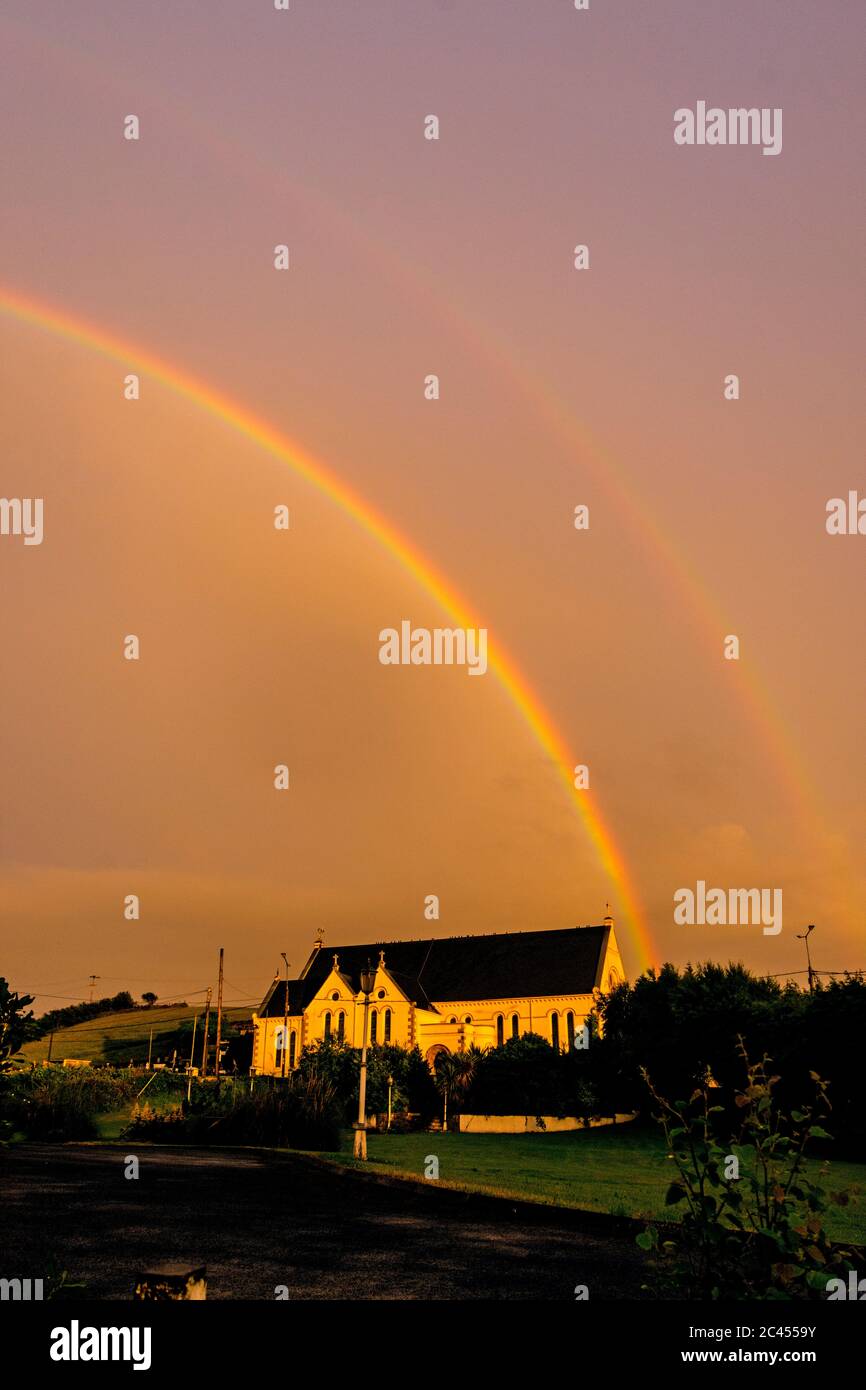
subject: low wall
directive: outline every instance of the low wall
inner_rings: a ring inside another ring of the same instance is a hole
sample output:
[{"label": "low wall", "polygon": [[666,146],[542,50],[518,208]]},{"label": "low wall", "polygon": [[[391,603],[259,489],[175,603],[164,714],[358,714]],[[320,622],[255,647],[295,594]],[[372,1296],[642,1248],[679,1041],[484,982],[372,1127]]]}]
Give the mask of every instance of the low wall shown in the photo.
[{"label": "low wall", "polygon": [[575,1117],[547,1117],[508,1115],[476,1115],[462,1114],[459,1118],[460,1132],[490,1133],[554,1133],[628,1122],[634,1118],[634,1114],[619,1114],[614,1117],[592,1118],[588,1123]]}]

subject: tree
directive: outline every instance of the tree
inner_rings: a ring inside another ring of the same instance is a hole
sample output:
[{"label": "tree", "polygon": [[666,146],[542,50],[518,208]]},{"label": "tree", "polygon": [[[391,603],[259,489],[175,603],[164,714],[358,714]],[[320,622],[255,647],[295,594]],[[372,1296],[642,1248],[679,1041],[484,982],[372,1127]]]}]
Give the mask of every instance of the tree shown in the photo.
[{"label": "tree", "polygon": [[448,1121],[448,1105],[449,1095],[452,1099],[460,1084],[461,1070],[457,1054],[443,1052],[437,1055],[434,1065],[436,1084],[443,1097],[443,1130],[447,1131]]},{"label": "tree", "polygon": [[468,1050],[455,1053],[444,1052],[437,1055],[434,1065],[436,1085],[444,1097],[443,1129],[447,1129],[449,1099],[459,1107],[469,1091],[479,1063],[485,1057],[486,1049],[479,1048],[473,1044]]},{"label": "tree", "polygon": [[33,996],[25,995],[21,996],[16,992],[11,991],[5,978],[0,977],[0,1072],[9,1070],[12,1064],[11,1059],[28,1039],[36,1036],[38,1031],[32,1011],[24,1012],[34,1001]]},{"label": "tree", "polygon": [[148,1007],[152,1007],[157,1002],[158,996],[152,992],[144,992],[141,997]]}]

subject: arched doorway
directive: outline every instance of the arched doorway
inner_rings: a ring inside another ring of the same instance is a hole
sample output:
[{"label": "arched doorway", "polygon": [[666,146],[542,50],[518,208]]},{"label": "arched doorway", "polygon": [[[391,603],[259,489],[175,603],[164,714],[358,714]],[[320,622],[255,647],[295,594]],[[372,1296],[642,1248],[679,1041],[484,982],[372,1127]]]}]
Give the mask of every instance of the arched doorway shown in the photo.
[{"label": "arched doorway", "polygon": [[448,1054],[449,1050],[444,1044],[435,1044],[428,1049],[426,1055],[427,1064],[431,1071],[435,1071],[435,1065],[437,1057],[443,1054]]}]

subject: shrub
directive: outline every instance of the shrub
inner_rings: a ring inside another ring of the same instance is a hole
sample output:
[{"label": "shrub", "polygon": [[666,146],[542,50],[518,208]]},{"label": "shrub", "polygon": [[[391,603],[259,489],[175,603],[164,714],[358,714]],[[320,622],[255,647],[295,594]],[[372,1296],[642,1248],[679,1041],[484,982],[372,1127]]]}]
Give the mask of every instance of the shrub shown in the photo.
[{"label": "shrub", "polygon": [[[429,1069],[417,1046],[409,1051],[396,1045],[376,1045],[367,1048],[367,1110],[369,1114],[386,1113],[388,1102],[388,1075],[392,1078],[392,1111],[408,1110],[428,1119],[437,1113],[438,1105],[435,1086]],[[296,1074],[297,1078],[314,1078],[333,1087],[343,1124],[353,1123],[357,1115],[361,1050],[333,1039],[314,1043],[303,1049]]]},{"label": "shrub", "polygon": [[643,1074],[679,1174],[666,1193],[668,1206],[685,1205],[682,1223],[663,1238],[654,1225],[637,1237],[638,1244],[652,1256],[657,1286],[691,1298],[728,1299],[805,1299],[825,1296],[827,1281],[851,1270],[851,1252],[834,1247],[823,1229],[822,1214],[831,1202],[846,1205],[848,1193],[829,1193],[811,1174],[805,1151],[810,1142],[831,1139],[819,1122],[830,1110],[826,1084],[812,1072],[813,1103],[785,1114],[774,1094],[781,1078],[770,1074],[770,1058],[751,1065],[741,1038],[737,1047],[746,1073],[746,1086],[735,1095],[741,1124],[731,1135],[724,1106],[713,1103],[715,1088],[706,1074],[688,1100],[669,1103]]},{"label": "shrub", "polygon": [[30,1139],[48,1142],[92,1138],[97,1135],[95,1116],[118,1108],[134,1097],[136,1081],[129,1076],[84,1070],[65,1070],[57,1068],[40,1067],[2,1080],[0,1091],[0,1118],[13,1128],[23,1131]]},{"label": "shrub", "polygon": [[146,1138],[158,1143],[223,1144],[256,1145],[302,1149],[338,1149],[340,1140],[340,1116],[336,1105],[334,1088],[320,1079],[307,1077],[274,1084],[250,1094],[245,1084],[224,1083],[219,1087],[196,1086],[190,1102],[184,1101],[159,1111],[148,1103],[136,1103],[126,1135],[131,1138]]},{"label": "shrub", "polygon": [[538,1034],[528,1034],[507,1040],[502,1046],[488,1050],[478,1056],[461,1108],[466,1112],[492,1115],[505,1114],[587,1118],[596,1112],[595,1092],[587,1076],[587,1051],[560,1052]]}]

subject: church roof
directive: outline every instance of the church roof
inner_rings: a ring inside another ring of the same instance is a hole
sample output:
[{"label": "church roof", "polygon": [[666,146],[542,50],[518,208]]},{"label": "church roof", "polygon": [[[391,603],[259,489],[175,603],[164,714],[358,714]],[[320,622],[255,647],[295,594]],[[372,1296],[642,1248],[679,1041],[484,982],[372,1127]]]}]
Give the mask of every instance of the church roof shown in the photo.
[{"label": "church roof", "polygon": [[[360,972],[368,961],[375,966],[382,951],[386,970],[410,999],[425,1008],[435,1001],[459,1001],[592,993],[598,981],[599,967],[610,928],[606,925],[573,928],[406,941],[385,941],[317,949],[300,981],[289,981],[290,1013],[300,1013],[318,993],[333,968],[333,953],[339,957],[339,972],[357,993],[360,988]],[[284,1013],[285,981],[276,982],[261,1011],[262,1016],[275,1016]]]}]

